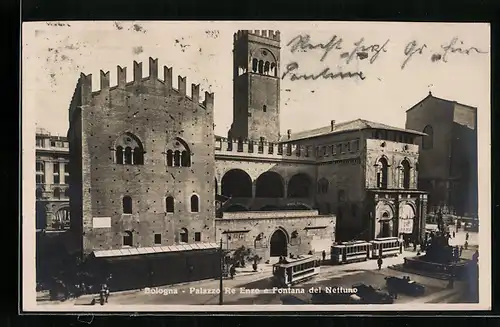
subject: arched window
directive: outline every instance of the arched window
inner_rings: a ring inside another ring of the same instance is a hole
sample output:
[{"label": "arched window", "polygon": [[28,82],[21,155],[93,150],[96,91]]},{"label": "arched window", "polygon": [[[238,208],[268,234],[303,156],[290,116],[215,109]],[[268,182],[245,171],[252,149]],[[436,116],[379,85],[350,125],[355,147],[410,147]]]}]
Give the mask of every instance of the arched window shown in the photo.
[{"label": "arched window", "polygon": [[318,185],[318,193],[320,194],[324,194],[328,193],[329,183],[325,178],[323,178],[319,180]]},{"label": "arched window", "polygon": [[61,197],[61,189],[57,188],[56,187],[53,191],[53,197],[56,199],[60,199]]},{"label": "arched window", "polygon": [[191,152],[188,145],[185,141],[180,138],[175,138],[171,143],[167,144],[166,158],[167,166],[170,167],[191,167]]},{"label": "arched window", "polygon": [[269,75],[270,69],[270,63],[266,61],[264,65],[264,74]]},{"label": "arched window", "polygon": [[127,147],[125,148],[124,163],[127,164],[131,165],[132,163],[132,151],[131,147]]},{"label": "arched window", "polygon": [[167,166],[172,167],[173,165],[173,152],[172,150],[168,150],[167,153]]},{"label": "arched window", "polygon": [[69,188],[66,188],[64,191],[64,196],[65,198],[69,198],[70,197],[70,193]]},{"label": "arched window", "polygon": [[190,200],[191,208],[191,212],[199,212],[199,199],[197,195],[192,195]]},{"label": "arched window", "polygon": [[124,162],[124,156],[123,147],[119,146],[118,145],[115,152],[116,158],[115,162],[118,164],[123,164]]},{"label": "arched window", "polygon": [[174,166],[176,167],[180,167],[180,150],[179,152],[178,150],[174,152]]},{"label": "arched window", "polygon": [[36,191],[36,199],[41,199],[43,194],[43,190],[41,188],[37,188]]},{"label": "arched window", "polygon": [[174,207],[174,198],[172,196],[168,196],[166,199],[166,212],[169,213],[173,213],[175,208]]},{"label": "arched window", "polygon": [[143,152],[141,148],[137,147],[135,147],[133,151],[133,164],[137,165],[141,165],[144,164],[143,159]]},{"label": "arched window", "polygon": [[270,74],[273,76],[277,76],[277,72],[276,65],[275,63],[272,63],[270,67]]},{"label": "arched window", "polygon": [[428,134],[425,136],[423,136],[422,141],[422,148],[425,149],[432,149],[433,147],[433,130],[432,126],[428,125],[424,128],[423,133]]},{"label": "arched window", "polygon": [[183,243],[189,243],[189,237],[188,232],[186,228],[182,228],[180,232],[180,242]]},{"label": "arched window", "polygon": [[133,246],[133,235],[131,231],[124,231],[123,240],[123,246]]},{"label": "arched window", "polygon": [[144,149],[140,140],[134,135],[130,133],[124,133],[115,141],[115,145],[114,149],[115,153],[115,163],[119,164],[136,165],[144,165]]},{"label": "arched window", "polygon": [[264,64],[263,60],[260,60],[258,63],[258,72],[259,74],[263,74],[264,68]]},{"label": "arched window", "polygon": [[190,158],[189,154],[185,149],[181,154],[181,166],[184,167],[190,167]]},{"label": "arched window", "polygon": [[377,187],[382,189],[386,189],[388,186],[388,163],[386,159],[382,157],[383,158],[380,158],[377,164]]},{"label": "arched window", "polygon": [[252,61],[252,70],[253,72],[257,72],[258,68],[258,59],[254,58]]},{"label": "arched window", "polygon": [[132,214],[132,198],[129,196],[124,196],[122,202],[122,206],[123,214]]},{"label": "arched window", "polygon": [[405,160],[401,163],[400,172],[400,178],[401,188],[408,189],[410,188],[410,172],[411,168],[409,162],[406,160]]}]

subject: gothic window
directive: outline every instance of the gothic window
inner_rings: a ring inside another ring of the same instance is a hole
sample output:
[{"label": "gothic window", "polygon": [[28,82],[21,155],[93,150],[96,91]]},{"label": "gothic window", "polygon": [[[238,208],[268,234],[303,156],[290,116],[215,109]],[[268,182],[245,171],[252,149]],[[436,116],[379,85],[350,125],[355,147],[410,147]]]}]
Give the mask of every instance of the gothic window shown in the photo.
[{"label": "gothic window", "polygon": [[425,149],[432,149],[433,147],[433,130],[432,126],[428,125],[424,128],[423,133],[428,134],[425,136],[423,136],[422,144],[422,148]]},{"label": "gothic window", "polygon": [[132,214],[132,198],[129,196],[124,196],[122,202],[122,208],[123,214]]},{"label": "gothic window", "polygon": [[171,144],[167,145],[168,150],[166,152],[166,162],[168,167],[191,167],[191,153],[190,149],[188,145],[185,141],[180,138],[175,138]]},{"label": "gothic window", "polygon": [[183,243],[188,243],[189,241],[189,237],[188,232],[186,228],[182,228],[180,232],[180,242]]},{"label": "gothic window", "polygon": [[270,63],[266,61],[264,65],[264,74],[269,75],[270,71]]},{"label": "gothic window", "polygon": [[258,72],[259,74],[263,74],[264,68],[264,61],[262,60],[261,59],[258,63]]},{"label": "gothic window", "polygon": [[174,213],[174,208],[175,210],[174,203],[174,198],[172,196],[168,196],[167,198],[166,196],[166,212],[169,213]]},{"label": "gothic window", "polygon": [[130,133],[124,133],[115,141],[114,150],[114,161],[116,164],[135,165],[144,165],[144,149],[142,143],[137,136]]},{"label": "gothic window", "polygon": [[190,200],[191,208],[191,212],[199,212],[199,199],[197,195],[192,195]]},{"label": "gothic window", "polygon": [[252,70],[254,73],[257,72],[258,68],[258,59],[254,58],[252,61]]},{"label": "gothic window", "polygon": [[123,246],[133,246],[133,235],[131,231],[124,231],[123,240]]},{"label": "gothic window", "polygon": [[400,174],[400,183],[401,183],[400,187],[405,189],[409,189],[410,187],[410,174],[411,168],[409,163],[407,160],[403,160],[401,164],[399,172]]},{"label": "gothic window", "polygon": [[382,189],[386,189],[388,186],[388,163],[386,159],[382,157],[383,158],[380,158],[377,164],[377,187]]},{"label": "gothic window", "polygon": [[277,76],[277,72],[276,65],[275,63],[272,63],[270,67],[270,75],[273,76]]},{"label": "gothic window", "polygon": [[328,193],[329,181],[324,178],[323,178],[319,180],[318,185],[318,193],[320,194],[324,194]]}]

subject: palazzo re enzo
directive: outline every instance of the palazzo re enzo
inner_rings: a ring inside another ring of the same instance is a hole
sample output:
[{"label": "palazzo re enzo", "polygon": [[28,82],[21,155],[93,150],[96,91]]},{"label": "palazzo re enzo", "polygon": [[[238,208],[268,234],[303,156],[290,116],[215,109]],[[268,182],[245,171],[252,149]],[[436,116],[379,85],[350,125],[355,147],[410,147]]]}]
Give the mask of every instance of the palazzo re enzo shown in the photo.
[{"label": "palazzo re enzo", "polygon": [[[69,168],[70,230],[82,254],[100,258],[164,256],[173,262],[183,253],[181,268],[168,267],[182,273],[189,264],[203,265],[200,258],[214,256],[221,240],[224,248],[235,249],[241,246],[252,248],[265,260],[282,255],[329,251],[332,242],[393,236],[421,239],[424,232],[428,193],[418,189],[419,145],[427,134],[419,131],[394,127],[361,119],[345,122],[331,121],[328,126],[304,132],[280,134],[280,33],[276,31],[238,31],[234,36],[233,122],[226,138],[214,134],[214,93],[201,94],[199,85],[192,84],[189,93],[186,77],[178,77],[175,84],[172,68],[164,67],[162,79],[158,74],[158,61],[150,58],[148,76],[144,78],[142,63],[133,62],[133,81],[127,83],[127,68],[117,67],[117,86],[110,86],[109,72],[100,74],[100,89],[92,92],[92,76],[81,74],[69,110]],[[218,261],[209,259],[202,269],[218,269]]]}]

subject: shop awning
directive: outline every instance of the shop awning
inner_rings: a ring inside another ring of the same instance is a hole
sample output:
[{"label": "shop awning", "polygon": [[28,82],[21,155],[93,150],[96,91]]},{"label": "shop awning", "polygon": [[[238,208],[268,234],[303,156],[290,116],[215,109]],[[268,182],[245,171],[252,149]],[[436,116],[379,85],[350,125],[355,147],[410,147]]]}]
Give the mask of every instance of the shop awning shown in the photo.
[{"label": "shop awning", "polygon": [[94,251],[93,254],[96,258],[103,258],[118,257],[139,255],[154,254],[168,253],[177,252],[183,252],[200,250],[215,249],[220,246],[216,243],[195,243],[191,244],[183,244],[168,246],[142,247],[137,248],[133,247],[111,250],[102,250]]}]

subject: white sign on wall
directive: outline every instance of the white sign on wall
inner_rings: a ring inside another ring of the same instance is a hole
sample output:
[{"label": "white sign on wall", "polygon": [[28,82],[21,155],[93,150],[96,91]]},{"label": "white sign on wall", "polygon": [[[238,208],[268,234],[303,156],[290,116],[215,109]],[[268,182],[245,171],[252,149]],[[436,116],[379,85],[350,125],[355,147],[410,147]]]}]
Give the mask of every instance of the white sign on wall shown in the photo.
[{"label": "white sign on wall", "polygon": [[400,219],[399,222],[399,233],[406,234],[412,234],[413,232],[413,227],[414,223],[413,219]]},{"label": "white sign on wall", "polygon": [[93,229],[102,228],[111,228],[111,217],[93,217],[92,225]]}]

